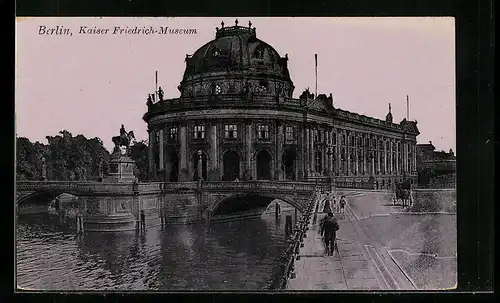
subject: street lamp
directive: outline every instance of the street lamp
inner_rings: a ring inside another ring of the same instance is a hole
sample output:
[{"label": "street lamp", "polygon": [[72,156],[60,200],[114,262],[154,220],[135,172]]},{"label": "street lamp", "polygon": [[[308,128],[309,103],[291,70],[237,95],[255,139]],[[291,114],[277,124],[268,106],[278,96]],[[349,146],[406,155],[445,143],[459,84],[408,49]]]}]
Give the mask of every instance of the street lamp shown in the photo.
[{"label": "street lamp", "polygon": [[333,147],[331,143],[327,145],[327,153],[329,161],[328,162],[328,174],[329,180],[331,184],[333,183],[332,170],[333,157],[332,159],[333,151]]}]

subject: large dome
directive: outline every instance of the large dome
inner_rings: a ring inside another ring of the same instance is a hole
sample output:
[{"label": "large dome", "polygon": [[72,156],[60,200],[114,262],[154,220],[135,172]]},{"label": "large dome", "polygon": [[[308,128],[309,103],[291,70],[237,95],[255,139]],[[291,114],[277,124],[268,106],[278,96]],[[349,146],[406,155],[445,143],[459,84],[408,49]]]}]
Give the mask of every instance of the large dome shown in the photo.
[{"label": "large dome", "polygon": [[291,95],[293,88],[287,65],[288,57],[281,57],[274,48],[256,37],[256,29],[251,27],[251,22],[248,27],[237,26],[225,27],[223,22],[222,27],[216,29],[215,39],[202,46],[191,55],[186,55],[186,67],[183,78],[179,88],[184,96],[205,94],[210,88],[205,87],[210,83],[219,83],[214,85],[221,86],[222,93],[239,93],[244,85],[258,90],[260,86],[268,86],[265,91],[269,93],[276,93],[277,86],[284,95]]}]

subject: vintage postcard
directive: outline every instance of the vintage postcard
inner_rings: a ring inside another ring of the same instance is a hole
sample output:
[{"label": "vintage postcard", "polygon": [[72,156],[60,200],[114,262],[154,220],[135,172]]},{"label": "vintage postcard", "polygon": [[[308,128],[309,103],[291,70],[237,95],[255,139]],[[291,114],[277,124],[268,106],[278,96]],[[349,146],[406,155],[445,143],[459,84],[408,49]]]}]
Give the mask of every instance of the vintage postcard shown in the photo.
[{"label": "vintage postcard", "polygon": [[455,27],[454,18],[272,18],[234,17],[216,18],[17,18],[16,23],[16,279],[17,291],[95,291],[118,290],[150,291],[223,290],[243,291],[432,290],[455,289],[457,282],[457,258],[455,134]]}]

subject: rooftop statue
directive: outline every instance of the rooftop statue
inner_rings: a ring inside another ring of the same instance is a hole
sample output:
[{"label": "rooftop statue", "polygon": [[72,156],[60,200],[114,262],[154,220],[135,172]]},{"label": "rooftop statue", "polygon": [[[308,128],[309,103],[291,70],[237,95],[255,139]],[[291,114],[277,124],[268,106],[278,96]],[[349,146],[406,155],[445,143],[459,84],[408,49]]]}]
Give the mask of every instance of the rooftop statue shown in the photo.
[{"label": "rooftop statue", "polygon": [[160,87],[159,88],[158,92],[159,100],[162,101],[163,101],[164,93],[163,89]]}]

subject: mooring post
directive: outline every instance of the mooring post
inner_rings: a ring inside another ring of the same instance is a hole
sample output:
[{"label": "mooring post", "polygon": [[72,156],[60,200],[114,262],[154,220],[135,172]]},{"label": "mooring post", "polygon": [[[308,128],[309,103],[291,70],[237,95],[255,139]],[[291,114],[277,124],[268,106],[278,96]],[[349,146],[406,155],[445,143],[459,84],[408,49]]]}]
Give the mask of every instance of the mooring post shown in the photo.
[{"label": "mooring post", "polygon": [[80,215],[80,224],[81,222],[80,231],[82,235],[84,232],[84,216],[82,215]]},{"label": "mooring post", "polygon": [[164,226],[164,214],[163,203],[161,203],[160,206],[160,215],[161,227],[163,230]]},{"label": "mooring post", "polygon": [[77,234],[80,234],[80,218],[79,214],[77,214],[75,220],[76,218],[76,228]]},{"label": "mooring post", "polygon": [[278,219],[280,215],[280,204],[277,202],[275,202],[275,215],[276,219]]},{"label": "mooring post", "polygon": [[291,215],[287,215],[286,218],[285,225],[285,229],[287,234],[291,234],[293,230],[292,217]]}]

